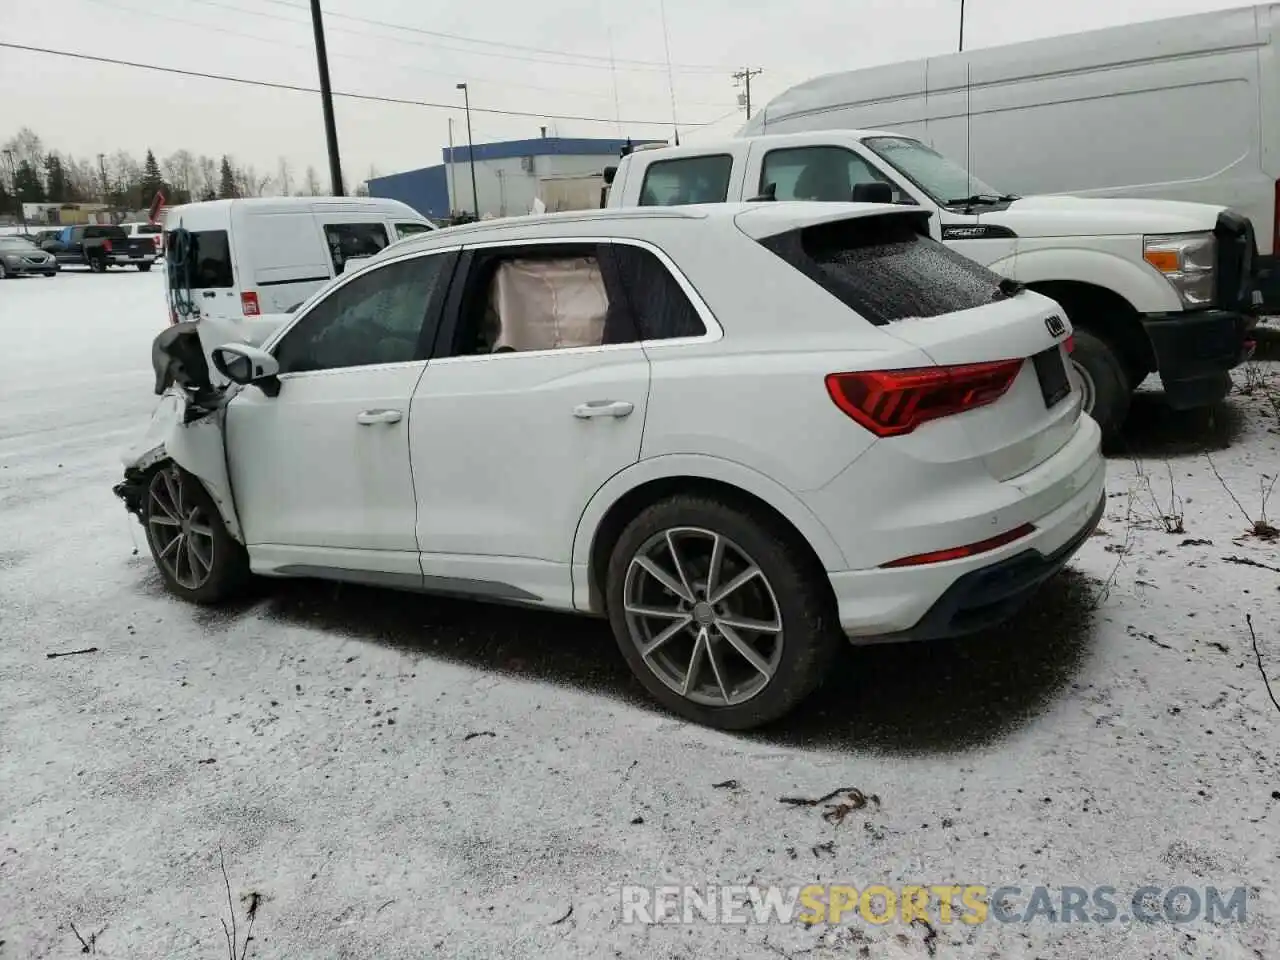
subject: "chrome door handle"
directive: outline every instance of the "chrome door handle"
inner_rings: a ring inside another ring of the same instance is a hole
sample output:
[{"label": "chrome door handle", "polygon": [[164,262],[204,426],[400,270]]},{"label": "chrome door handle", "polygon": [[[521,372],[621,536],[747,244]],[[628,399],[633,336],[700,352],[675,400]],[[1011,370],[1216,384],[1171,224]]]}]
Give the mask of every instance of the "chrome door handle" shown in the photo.
[{"label": "chrome door handle", "polygon": [[399,422],[402,418],[402,411],[391,409],[372,409],[363,411],[357,415],[357,422],[362,425],[387,424],[393,424]]},{"label": "chrome door handle", "polygon": [[626,401],[593,401],[580,404],[574,408],[574,416],[580,419],[588,419],[600,417],[606,417],[623,418],[628,416],[634,411],[634,405]]}]

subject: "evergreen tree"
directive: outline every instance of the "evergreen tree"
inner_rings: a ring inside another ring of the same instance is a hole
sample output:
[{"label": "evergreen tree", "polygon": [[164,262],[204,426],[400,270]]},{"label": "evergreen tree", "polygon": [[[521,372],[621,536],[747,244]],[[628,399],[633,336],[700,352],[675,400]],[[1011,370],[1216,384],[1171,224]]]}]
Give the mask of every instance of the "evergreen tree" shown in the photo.
[{"label": "evergreen tree", "polygon": [[218,198],[224,199],[237,197],[239,193],[237,186],[236,176],[228,157],[224,155],[221,160],[219,177]]},{"label": "evergreen tree", "polygon": [[164,191],[168,193],[157,161],[152,151],[148,149],[146,153],[140,185],[142,206],[149,208],[157,193]]},{"label": "evergreen tree", "polygon": [[18,165],[14,177],[14,190],[20,200],[25,203],[38,203],[45,202],[47,198],[43,182],[36,167],[27,159],[23,159]]},{"label": "evergreen tree", "polygon": [[65,169],[59,156],[51,153],[44,160],[46,190],[48,202],[63,203],[73,199],[71,186]]}]

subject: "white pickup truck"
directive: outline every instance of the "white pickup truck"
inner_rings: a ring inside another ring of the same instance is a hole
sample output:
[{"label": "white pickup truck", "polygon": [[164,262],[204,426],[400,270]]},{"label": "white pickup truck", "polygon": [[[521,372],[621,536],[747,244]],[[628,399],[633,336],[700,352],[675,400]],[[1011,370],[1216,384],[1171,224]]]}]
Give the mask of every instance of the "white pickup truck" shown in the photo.
[{"label": "white pickup truck", "polygon": [[1004,276],[1060,302],[1076,331],[1073,358],[1088,409],[1107,434],[1114,436],[1127,416],[1132,391],[1150,374],[1158,371],[1170,406],[1184,410],[1213,404],[1230,392],[1230,370],[1249,356],[1256,319],[1256,245],[1250,220],[1218,206],[1156,200],[1085,199],[1066,196],[1018,197],[994,189],[916,139],[878,131],[826,130],[805,133],[758,136],[672,148],[641,148],[623,157],[617,167],[605,170],[609,207],[689,204],[747,200],[869,201],[917,205],[931,211],[931,236]]}]

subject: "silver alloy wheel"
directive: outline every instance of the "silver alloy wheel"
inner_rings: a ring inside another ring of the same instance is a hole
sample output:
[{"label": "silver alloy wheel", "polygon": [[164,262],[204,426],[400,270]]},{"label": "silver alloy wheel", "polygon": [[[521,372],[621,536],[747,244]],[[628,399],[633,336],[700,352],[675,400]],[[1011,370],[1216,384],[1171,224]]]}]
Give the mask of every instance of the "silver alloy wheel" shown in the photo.
[{"label": "silver alloy wheel", "polygon": [[157,562],[182,587],[195,591],[207,583],[212,573],[214,560],[214,542],[212,526],[204,508],[187,496],[184,488],[187,482],[176,465],[170,464],[156,472],[149,486],[147,506],[147,533]]},{"label": "silver alloy wheel", "polygon": [[1073,359],[1071,363],[1072,369],[1077,375],[1079,379],[1083,403],[1083,412],[1092,414],[1096,399],[1096,386],[1092,377],[1084,366]]},{"label": "silver alloy wheel", "polygon": [[712,530],[678,526],[654,535],[641,546],[629,564],[623,590],[624,611],[630,637],[649,670],[670,689],[692,702],[710,706],[730,706],[744,703],[759,694],[771,682],[781,659],[784,640],[780,609],[771,584],[755,561],[736,543]]}]

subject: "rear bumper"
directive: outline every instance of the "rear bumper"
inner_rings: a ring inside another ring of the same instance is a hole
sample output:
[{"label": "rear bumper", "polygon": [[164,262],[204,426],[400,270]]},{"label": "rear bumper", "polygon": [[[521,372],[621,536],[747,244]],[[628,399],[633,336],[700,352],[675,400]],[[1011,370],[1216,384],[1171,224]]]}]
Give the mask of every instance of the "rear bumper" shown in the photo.
[{"label": "rear bumper", "polygon": [[134,255],[135,254],[113,254],[115,253],[106,256],[107,261],[113,265],[126,265],[149,264],[154,263],[155,259],[155,255],[151,253]]},{"label": "rear bumper", "polygon": [[827,574],[836,598],[841,629],[856,643],[878,643],[957,636],[987,628],[1010,617],[1038,586],[1061,568],[1095,529],[1105,502],[1105,462],[1099,454],[1100,430],[1090,418],[1082,417],[1079,433],[1068,445],[1025,478],[1016,478],[1010,483],[1023,484],[1029,498],[1034,487],[1053,495],[1030,522],[1036,527],[1031,534],[1003,547],[968,558],[908,568],[878,568]]},{"label": "rear bumper", "polygon": [[1211,405],[1223,399],[1231,389],[1230,370],[1249,358],[1254,348],[1250,336],[1257,323],[1256,317],[1238,312],[1212,309],[1192,312],[1144,315],[1141,319],[1152,346],[1168,403],[1175,409],[1187,409]]}]

